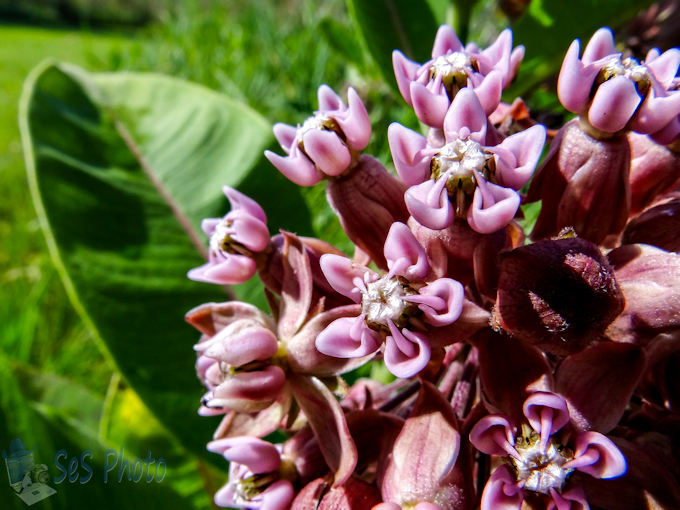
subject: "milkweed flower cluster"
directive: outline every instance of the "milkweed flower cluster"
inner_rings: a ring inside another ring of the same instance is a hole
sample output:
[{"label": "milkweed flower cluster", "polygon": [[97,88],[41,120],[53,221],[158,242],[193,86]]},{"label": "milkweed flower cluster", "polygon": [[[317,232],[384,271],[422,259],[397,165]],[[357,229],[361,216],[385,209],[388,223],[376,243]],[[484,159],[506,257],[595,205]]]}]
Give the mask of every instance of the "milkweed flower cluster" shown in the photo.
[{"label": "milkweed flower cluster", "polygon": [[[308,187],[326,181],[327,198],[356,249],[353,259],[323,241],[284,232],[271,237],[263,207],[233,188],[224,188],[232,211],[201,226],[209,239],[208,263],[189,272],[189,278],[220,285],[242,283],[258,275],[265,287],[270,314],[240,301],[201,304],[185,317],[202,334],[195,346],[197,376],[206,388],[198,413],[224,416],[207,448],[230,461],[228,482],[214,495],[217,506],[258,510],[318,509],[434,510],[680,508],[680,396],[677,372],[680,362],[680,201],[677,197],[680,97],[676,89],[680,50],[651,51],[644,62],[621,56],[608,29],[598,30],[581,54],[578,40],[567,50],[557,90],[564,107],[578,115],[554,136],[544,162],[537,168],[546,142],[546,128],[535,121],[520,98],[511,105],[500,102],[501,94],[517,73],[525,50],[512,47],[512,33],[506,29],[490,47],[463,46],[450,26],[437,31],[431,60],[421,65],[396,51],[392,59],[400,93],[429,130],[425,135],[394,123],[387,131],[396,176],[364,151],[372,133],[368,113],[355,89],[347,91],[347,103],[326,85],[319,87],[319,110],[297,127],[278,124],[273,129],[285,155],[265,155],[292,182]],[[367,364],[384,365],[394,377],[390,383],[341,376]],[[519,224],[522,202],[542,200],[540,215],[528,240]],[[262,439],[278,430],[281,445]]]}]

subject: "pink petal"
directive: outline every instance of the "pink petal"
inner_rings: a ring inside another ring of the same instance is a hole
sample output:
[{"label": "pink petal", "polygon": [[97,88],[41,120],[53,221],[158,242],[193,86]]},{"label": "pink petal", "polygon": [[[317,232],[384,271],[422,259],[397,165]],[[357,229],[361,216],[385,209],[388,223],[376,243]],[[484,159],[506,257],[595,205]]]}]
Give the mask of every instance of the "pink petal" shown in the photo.
[{"label": "pink petal", "polygon": [[264,440],[253,437],[244,436],[240,437],[229,438],[212,441],[207,444],[207,448],[209,451],[223,455],[225,459],[245,466],[254,474],[260,474],[272,472],[277,470],[281,463],[280,453],[274,445]]},{"label": "pink petal", "polygon": [[392,123],[388,129],[388,139],[396,171],[404,183],[409,187],[424,182],[430,178],[430,165],[431,157],[420,152],[427,148],[427,143],[425,137],[397,123]]},{"label": "pink petal", "polygon": [[590,101],[590,94],[592,86],[599,71],[597,66],[586,67],[579,58],[579,41],[575,40],[571,44],[565,57],[559,75],[557,89],[559,100],[566,109],[574,113],[580,114],[585,111]]},{"label": "pink petal", "polygon": [[411,98],[410,86],[411,82],[415,80],[417,72],[421,65],[406,58],[399,50],[394,50],[392,56],[394,70],[397,83],[402,96],[409,106],[413,106]]},{"label": "pink petal", "polygon": [[[526,184],[533,174],[542,152],[546,137],[546,131],[544,126],[540,125],[536,125],[525,130],[510,136],[501,143],[500,147],[509,150],[514,156],[516,160],[516,167],[509,167],[499,164],[496,172],[496,176],[499,185],[516,190],[520,189]],[[489,151],[494,152],[492,147]]]},{"label": "pink petal", "polygon": [[308,158],[299,152],[295,157],[282,157],[268,150],[264,153],[267,158],[283,175],[294,183],[303,186],[314,186],[323,180],[323,175]]},{"label": "pink petal", "polygon": [[523,491],[517,485],[507,466],[503,465],[496,469],[485,485],[481,501],[481,510],[520,510],[524,497]]},{"label": "pink petal", "polygon": [[665,96],[657,96],[656,92],[653,86],[648,95],[642,103],[633,117],[629,125],[630,129],[642,134],[650,134],[661,130],[677,118],[680,113],[680,91],[671,91]]},{"label": "pink petal", "polygon": [[290,154],[292,146],[294,142],[297,135],[298,128],[294,126],[289,125],[282,123],[276,123],[273,127],[273,132],[276,139],[286,153]]},{"label": "pink petal", "polygon": [[525,402],[523,408],[524,413],[533,429],[541,435],[541,447],[543,450],[547,446],[550,436],[554,434],[564,427],[569,421],[570,417],[566,401],[562,396],[548,392],[535,392]]},{"label": "pink petal", "polygon": [[437,57],[447,55],[448,53],[459,52],[463,50],[464,48],[455,31],[448,25],[444,24],[439,27],[435,39],[432,52],[432,59],[436,59]]},{"label": "pink petal", "polygon": [[227,186],[223,186],[223,192],[228,199],[230,203],[232,211],[242,211],[246,213],[250,216],[266,224],[267,222],[266,216],[261,206],[254,200],[233,188]]},{"label": "pink petal", "polygon": [[[434,230],[441,230],[450,226],[453,222],[455,217],[455,213],[444,188],[445,184],[445,180],[441,179],[437,182],[433,179],[416,186],[413,186],[407,190],[404,196],[408,210],[416,221],[427,228]],[[430,205],[430,203],[436,200],[435,205]]]},{"label": "pink petal", "polygon": [[306,132],[303,137],[304,150],[317,167],[326,174],[332,176],[337,176],[344,172],[349,166],[351,162],[351,156],[348,148],[340,139],[336,133],[332,131],[315,129]]},{"label": "pink petal", "polygon": [[[486,183],[482,180],[478,178],[478,188],[476,189],[472,204],[468,211],[468,223],[473,230],[483,234],[487,234],[495,232],[508,225],[515,215],[520,205],[520,197],[514,190],[495,185],[491,183]],[[488,187],[488,195],[484,196],[484,186]]]},{"label": "pink petal", "polygon": [[487,70],[480,69],[480,73],[488,75],[493,68],[501,73],[502,81],[503,85],[507,84],[510,67],[510,57],[512,49],[512,29],[505,29],[489,47],[482,51],[482,55],[486,56],[492,65],[492,69]]},{"label": "pink petal", "polygon": [[324,275],[333,289],[357,303],[361,303],[362,295],[354,282],[357,277],[363,282],[368,273],[369,281],[378,280],[378,274],[369,269],[364,268],[356,264],[349,258],[332,254],[325,254],[320,259],[320,265]]},{"label": "pink petal", "polygon": [[431,351],[428,338],[423,334],[416,332],[412,332],[406,329],[400,331],[390,320],[389,325],[391,335],[386,338],[386,344],[384,356],[385,363],[389,371],[394,375],[400,378],[408,378],[420,372],[429,362],[431,355]]},{"label": "pink petal", "polygon": [[500,71],[494,70],[484,77],[480,83],[474,87],[474,91],[484,111],[487,116],[492,114],[500,104],[503,86],[503,76]]},{"label": "pink petal", "polygon": [[263,251],[269,243],[270,238],[268,229],[266,223],[242,210],[232,211],[227,215],[228,219],[233,221],[231,229],[230,236],[233,240],[243,245],[249,249],[255,252]]},{"label": "pink petal", "polygon": [[349,109],[346,118],[335,117],[336,121],[339,125],[345,135],[349,147],[355,151],[359,151],[363,149],[368,145],[371,135],[371,126],[369,116],[363,103],[354,89],[355,88],[349,87],[348,92],[348,97]]},{"label": "pink petal", "polygon": [[623,129],[630,120],[641,101],[634,82],[620,75],[602,83],[598,88],[588,112],[588,121],[596,128],[609,133],[614,133]]},{"label": "pink petal", "polygon": [[233,489],[232,484],[228,483],[220,488],[217,492],[214,497],[214,501],[217,506],[223,507],[234,508],[238,508],[238,504],[235,499],[235,495]]},{"label": "pink petal", "polygon": [[481,104],[478,96],[473,90],[466,87],[462,89],[458,92],[446,114],[444,122],[444,129],[447,142],[456,139],[463,128],[468,128],[471,133],[470,137],[475,141],[484,145],[486,140],[487,120],[487,116]]},{"label": "pink petal", "polygon": [[426,278],[429,272],[429,267],[425,251],[406,224],[396,222],[392,224],[387,236],[384,248],[384,252],[390,272],[390,276],[397,274],[406,278],[410,281]]},{"label": "pink petal", "polygon": [[592,36],[585,49],[582,60],[585,65],[588,65],[607,56],[618,53],[614,41],[613,34],[609,28],[601,28]]},{"label": "pink petal", "polygon": [[547,510],[590,510],[585,494],[581,487],[575,486],[560,494],[552,488],[549,490],[553,500],[548,502]]},{"label": "pink petal", "polygon": [[318,350],[325,355],[342,358],[356,358],[366,356],[377,351],[382,343],[383,340],[380,334],[366,327],[363,321],[363,316],[353,318],[341,318],[334,321],[322,332],[317,337],[315,343]]},{"label": "pink petal", "polygon": [[212,218],[208,219],[203,219],[201,223],[201,228],[205,235],[209,237],[213,234],[216,227],[222,220],[221,218]]},{"label": "pink petal", "polygon": [[645,63],[648,68],[653,72],[655,78],[667,89],[668,89],[676,75],[680,62],[680,49],[676,48],[671,48],[651,61],[648,59]]},{"label": "pink petal", "polygon": [[464,290],[462,285],[458,282],[452,279],[446,278],[441,278],[420,289],[418,296],[409,296],[407,299],[412,302],[421,303],[419,307],[424,313],[426,322],[439,327],[449,325],[458,319],[463,309],[464,295]]},{"label": "pink petal", "polygon": [[438,94],[434,94],[424,86],[416,82],[411,82],[409,89],[413,107],[418,118],[422,122],[434,128],[442,128],[449,104],[448,96]]},{"label": "pink petal", "polygon": [[508,416],[495,414],[486,416],[477,422],[470,432],[470,441],[474,447],[484,453],[491,455],[505,456],[510,455],[517,457],[519,456],[514,447],[516,426],[512,423],[512,419]]},{"label": "pink petal", "polygon": [[238,373],[231,377],[215,389],[213,396],[216,402],[211,402],[211,406],[230,407],[228,402],[224,403],[218,401],[239,400],[262,401],[275,400],[283,388],[286,378],[284,371],[280,367],[271,365],[259,371]]},{"label": "pink petal", "polygon": [[525,53],[525,48],[521,45],[515,48],[512,52],[510,58],[510,70],[508,75],[504,83],[504,88],[507,88],[514,79],[517,74]]},{"label": "pink petal", "polygon": [[317,95],[319,108],[320,112],[328,113],[339,110],[344,112],[347,108],[347,107],[339,96],[332,88],[324,84],[319,87]]},{"label": "pink petal", "polygon": [[288,510],[295,496],[295,491],[290,481],[286,480],[278,480],[265,489],[261,495],[262,503],[258,510]]},{"label": "pink petal", "polygon": [[231,254],[219,263],[214,263],[210,262],[202,266],[191,270],[187,273],[187,277],[192,280],[223,285],[231,285],[243,283],[249,280],[255,273],[257,269],[255,262],[250,258],[240,255],[235,255]]},{"label": "pink petal", "polygon": [[623,475],[626,471],[627,467],[625,458],[616,445],[609,439],[600,433],[591,431],[579,433],[576,437],[576,441],[574,454],[574,458],[563,466],[564,469],[577,469],[594,477],[603,479],[614,478]]},{"label": "pink petal", "polygon": [[256,326],[243,329],[236,334],[222,335],[229,330],[225,329],[214,337],[217,341],[212,343],[204,352],[205,356],[227,363],[232,366],[238,367],[256,360],[266,360],[272,357],[278,351],[278,344],[276,336],[269,330],[263,327]]}]

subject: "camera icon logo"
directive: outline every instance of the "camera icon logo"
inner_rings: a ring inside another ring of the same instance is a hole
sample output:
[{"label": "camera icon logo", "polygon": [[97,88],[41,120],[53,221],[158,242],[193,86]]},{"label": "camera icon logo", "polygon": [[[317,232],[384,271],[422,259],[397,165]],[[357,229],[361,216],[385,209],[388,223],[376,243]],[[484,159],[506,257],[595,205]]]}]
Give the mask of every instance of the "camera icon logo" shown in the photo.
[{"label": "camera icon logo", "polygon": [[4,449],[2,455],[5,461],[10,485],[18,497],[19,497],[29,506],[50,496],[56,494],[56,490],[46,484],[51,480],[46,465],[42,464],[35,464],[34,453],[36,446],[29,450],[22,439],[18,438],[10,442],[10,451],[9,456]]}]

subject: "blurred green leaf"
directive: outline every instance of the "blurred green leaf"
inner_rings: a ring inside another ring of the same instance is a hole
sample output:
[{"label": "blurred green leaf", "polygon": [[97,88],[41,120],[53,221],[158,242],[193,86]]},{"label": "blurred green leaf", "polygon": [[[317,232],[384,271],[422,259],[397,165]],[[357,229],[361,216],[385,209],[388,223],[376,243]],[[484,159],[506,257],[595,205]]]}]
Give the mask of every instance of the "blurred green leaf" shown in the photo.
[{"label": "blurred green leaf", "polygon": [[653,4],[655,0],[572,0],[568,2],[560,0],[533,0],[524,16],[513,26],[514,45],[525,45],[526,53],[516,81],[510,88],[505,91],[504,97],[511,98],[524,94],[546,78],[558,72],[568,48],[573,40],[579,38],[583,49],[594,32],[604,26],[616,29],[634,17],[642,10]]},{"label": "blurred green leaf", "polygon": [[[0,350],[0,448],[9,451],[10,442],[17,438],[23,439],[30,450],[35,447],[35,464],[46,464],[50,477],[49,486],[56,489],[57,493],[40,502],[40,509],[88,509],[94,506],[102,510],[143,507],[150,509],[179,508],[187,509],[205,508],[205,505],[196,505],[196,497],[186,493],[185,487],[176,481],[189,479],[180,464],[165,458],[166,450],[152,450],[154,458],[164,457],[166,461],[166,477],[159,483],[152,483],[128,481],[126,476],[118,483],[118,465],[108,474],[108,482],[104,484],[105,452],[113,447],[100,438],[98,432],[98,417],[101,413],[103,400],[90,392],[87,388],[57,375],[42,372],[32,367],[11,361]],[[67,479],[56,485],[53,480],[62,473],[55,463],[55,455],[62,449],[66,451],[67,457],[60,457],[59,462],[65,469],[72,458],[78,459],[79,480],[71,483]],[[13,496],[6,473],[0,478],[0,491],[3,508],[24,509],[26,505],[20,498]],[[81,454],[88,449],[93,453],[86,461],[94,473],[88,483],[80,483],[88,473],[80,464]],[[133,465],[136,455],[126,451],[125,458]]]},{"label": "blurred green leaf", "polygon": [[[224,214],[226,203],[220,186],[256,183],[261,197],[266,195],[278,210],[298,211],[300,230],[311,230],[303,200],[282,185],[276,170],[259,165],[262,149],[268,145],[272,137],[268,123],[247,107],[201,87],[163,76],[135,74],[88,74],[72,65],[45,63],[31,73],[24,88],[20,117],[28,173],[33,197],[53,257],[72,302],[126,380],[153,413],[187,450],[213,463],[217,460],[204,449],[220,418],[201,418],[196,414],[202,389],[194,370],[195,356],[190,348],[198,336],[183,320],[184,312],[204,302],[226,300],[221,287],[187,280],[186,271],[203,263],[195,247],[208,244],[198,229],[201,218]],[[269,169],[274,179],[266,179]]]},{"label": "blurred green leaf", "polygon": [[[133,457],[146,458],[150,451],[154,457],[160,452],[167,463],[174,468],[168,475],[166,480],[176,492],[191,500],[195,509],[211,508],[211,497],[227,479],[226,472],[215,470],[196,458],[189,455],[149,410],[135,392],[124,384],[116,374],[112,379],[105,406],[106,411],[101,423],[100,433],[104,440],[118,449],[123,445],[126,451]],[[215,456],[224,469],[228,466],[227,462]]]},{"label": "blurred green leaf", "polygon": [[388,83],[398,92],[392,64],[392,52],[396,49],[400,50],[409,58],[418,62],[425,62],[431,58],[432,48],[438,25],[429,4],[426,0],[347,0],[349,10],[366,45]]},{"label": "blurred green leaf", "polygon": [[357,38],[355,33],[333,19],[325,18],[319,23],[319,31],[330,47],[340,54],[348,61],[352,63],[360,69],[364,68],[365,62],[361,45]]}]

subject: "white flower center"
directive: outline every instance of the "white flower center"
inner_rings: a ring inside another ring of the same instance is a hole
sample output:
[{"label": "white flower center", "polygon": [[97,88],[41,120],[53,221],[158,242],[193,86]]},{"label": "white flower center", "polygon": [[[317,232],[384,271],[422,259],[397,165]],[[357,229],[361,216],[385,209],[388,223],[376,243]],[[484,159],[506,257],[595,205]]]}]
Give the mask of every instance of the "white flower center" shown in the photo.
[{"label": "white flower center", "polygon": [[492,154],[486,152],[482,145],[468,138],[464,140],[458,139],[445,145],[431,160],[431,176],[437,181],[441,178],[445,178],[447,191],[451,202],[455,207],[457,217],[465,219],[477,185],[477,173],[481,175],[488,181],[493,181],[493,176],[495,172],[495,161]]},{"label": "white flower center", "polygon": [[430,80],[440,76],[441,81],[445,88],[451,102],[460,89],[467,86],[467,79],[468,75],[477,70],[477,62],[464,52],[454,52],[447,55],[440,56],[434,60],[430,67],[429,74]]},{"label": "white flower center", "polygon": [[412,304],[404,298],[418,293],[408,286],[408,282],[402,282],[399,277],[394,276],[389,278],[385,276],[374,282],[365,284],[367,291],[363,294],[362,305],[362,312],[365,316],[366,324],[373,329],[383,329],[388,328],[388,321],[392,321],[396,325],[402,328],[406,324]]},{"label": "white flower center", "polygon": [[331,118],[320,112],[316,112],[314,116],[308,118],[304,122],[298,129],[297,137],[302,140],[303,135],[309,131],[315,130],[319,130],[330,129],[334,122]]},{"label": "white flower center", "polygon": [[551,488],[560,491],[569,475],[573,472],[573,469],[566,469],[562,467],[573,455],[570,450],[564,447],[551,438],[547,445],[542,450],[539,436],[534,432],[527,438],[521,436],[517,438],[515,448],[521,457],[521,461],[513,457],[509,457],[514,465],[517,475],[517,480],[525,482],[525,489],[544,494],[549,494]]},{"label": "white flower center", "polygon": [[209,244],[210,250],[216,253],[219,252],[229,252],[228,247],[232,240],[229,234],[233,222],[224,218],[217,224],[213,233],[210,238]]},{"label": "white flower center", "polygon": [[637,59],[630,57],[623,59],[619,57],[613,57],[602,69],[598,75],[596,83],[600,84],[616,76],[623,76],[636,84],[639,93],[643,96],[647,94],[652,83],[649,68],[645,65],[640,63]]}]

